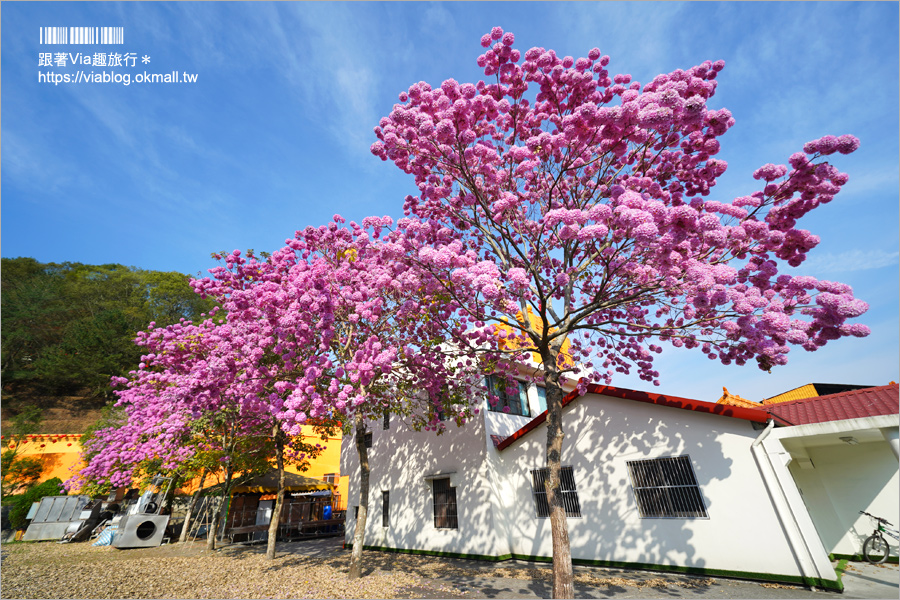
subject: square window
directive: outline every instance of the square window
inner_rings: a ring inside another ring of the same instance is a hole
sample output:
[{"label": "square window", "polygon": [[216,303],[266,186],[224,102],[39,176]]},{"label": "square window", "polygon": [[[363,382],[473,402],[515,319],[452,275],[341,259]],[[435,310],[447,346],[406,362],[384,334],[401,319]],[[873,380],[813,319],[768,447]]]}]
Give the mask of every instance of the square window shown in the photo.
[{"label": "square window", "polygon": [[[580,504],[574,478],[572,466],[562,466],[561,471],[561,480],[560,485],[563,505],[566,511],[567,518],[581,518]],[[532,478],[532,487],[535,504],[536,516],[540,518],[548,518],[550,514],[550,509],[546,491],[545,484],[549,477],[549,468],[531,470]]]},{"label": "square window", "polygon": [[629,473],[636,502],[642,518],[709,518],[693,469],[689,456],[679,456],[627,462]]},{"label": "square window", "polygon": [[457,505],[456,496],[456,488],[450,487],[450,478],[432,479],[434,507],[434,524],[435,528],[444,529],[458,529]]},{"label": "square window", "polygon": [[489,411],[500,412],[522,416],[530,416],[527,399],[526,386],[522,381],[512,381],[512,387],[518,389],[518,394],[509,394],[506,389],[509,384],[506,378],[495,375],[491,375],[486,378],[486,387],[489,393],[499,397],[498,401],[492,406],[489,398],[487,402]]}]

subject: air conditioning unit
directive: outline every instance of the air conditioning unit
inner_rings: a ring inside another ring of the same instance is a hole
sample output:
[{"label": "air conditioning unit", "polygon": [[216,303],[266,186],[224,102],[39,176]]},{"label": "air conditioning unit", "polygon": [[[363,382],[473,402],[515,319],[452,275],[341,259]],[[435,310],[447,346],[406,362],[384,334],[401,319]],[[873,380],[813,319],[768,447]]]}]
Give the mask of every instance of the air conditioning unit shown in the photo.
[{"label": "air conditioning unit", "polygon": [[131,548],[158,547],[162,542],[169,519],[169,515],[143,514],[132,514],[124,516],[119,522],[118,530],[112,542],[112,546],[118,548]]}]

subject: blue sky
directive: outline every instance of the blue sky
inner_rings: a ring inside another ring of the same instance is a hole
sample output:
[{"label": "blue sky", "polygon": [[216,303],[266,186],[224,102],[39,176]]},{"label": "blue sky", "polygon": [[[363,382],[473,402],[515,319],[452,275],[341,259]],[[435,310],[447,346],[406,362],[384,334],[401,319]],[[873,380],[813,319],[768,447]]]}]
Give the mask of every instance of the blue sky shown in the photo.
[{"label": "blue sky", "polygon": [[[874,330],[869,338],[842,340],[812,354],[795,349],[788,366],[767,374],[753,367],[722,367],[696,353],[667,349],[658,360],[664,393],[715,401],[724,387],[755,401],[810,382],[883,384],[898,378],[898,162],[898,3],[224,3],[21,3],[2,4],[2,253],[3,257],[30,256],[44,262],[122,263],[147,269],[200,273],[213,266],[210,252],[237,249],[275,250],[299,228],[326,223],[335,212],[357,221],[368,215],[401,215],[403,196],[416,192],[410,177],[369,154],[373,128],[411,84],[422,80],[438,86],[445,78],[476,82],[482,76],[474,61],[481,52],[479,38],[497,24],[516,34],[516,48],[543,46],[577,58],[596,46],[611,57],[611,73],[628,73],[644,84],[660,73],[710,60],[726,60],[713,106],[729,108],[738,122],[722,140],[721,156],[730,167],[709,198],[725,200],[754,191],[753,170],[767,162],[782,163],[805,142],[828,134],[854,134],[863,141],[859,151],[834,161],[851,179],[837,199],[800,223],[823,240],[798,272],[848,283],[872,308],[861,320]],[[196,84],[41,83],[38,71],[75,75],[78,69],[89,72],[198,74]],[[125,28],[124,45],[40,45],[41,26],[116,26]],[[135,67],[38,66],[40,52],[136,53]],[[647,389],[636,377],[623,377],[613,385]]]}]

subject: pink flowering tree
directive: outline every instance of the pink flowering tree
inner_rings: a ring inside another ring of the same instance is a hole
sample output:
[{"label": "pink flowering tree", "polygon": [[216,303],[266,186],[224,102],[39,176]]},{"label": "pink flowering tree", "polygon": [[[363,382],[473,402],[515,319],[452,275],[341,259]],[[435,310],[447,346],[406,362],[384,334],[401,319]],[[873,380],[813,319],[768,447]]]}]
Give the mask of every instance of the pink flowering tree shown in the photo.
[{"label": "pink flowering tree", "polygon": [[270,381],[264,396],[276,417],[293,434],[302,426],[326,418],[342,418],[354,436],[360,461],[361,493],[349,577],[360,577],[368,501],[368,458],[365,444],[366,422],[387,412],[401,415],[416,427],[441,431],[440,413],[451,415],[461,425],[474,411],[460,390],[471,381],[459,373],[477,370],[478,354],[490,347],[488,334],[466,332],[467,326],[453,321],[458,307],[447,304],[442,285],[408,259],[416,254],[411,242],[397,233],[380,240],[382,230],[392,225],[390,219],[368,218],[361,227],[337,217],[326,227],[304,229],[264,261],[246,260],[235,254],[225,257],[226,266],[213,271],[213,277],[195,283],[199,292],[216,295],[229,311],[229,322],[258,323],[266,332],[257,336],[254,379]]},{"label": "pink flowering tree", "polygon": [[[595,49],[578,59],[541,48],[515,49],[513,34],[496,27],[481,39],[485,52],[476,59],[488,80],[461,84],[451,78],[435,88],[424,82],[413,84],[376,129],[372,153],[414,176],[420,194],[406,198],[405,213],[413,218],[397,224],[408,235],[422,239],[419,261],[474,322],[487,324],[505,319],[542,358],[547,396],[547,466],[554,563],[553,597],[573,597],[572,571],[564,509],[559,492],[562,430],[560,378],[570,369],[558,358],[564,340],[569,339],[573,356],[601,382],[635,369],[642,379],[659,385],[652,361],[662,342],[697,350],[724,364],[756,362],[764,371],[786,363],[791,345],[813,351],[842,336],[867,336],[867,327],[847,322],[865,312],[868,305],[854,298],[849,286],[805,276],[795,271],[820,239],[797,225],[805,214],[831,201],[849,177],[829,162],[832,156],[854,152],[859,141],[850,135],[828,136],[808,143],[783,164],[767,164],[753,173],[759,189],[725,203],[708,197],[728,164],[719,157],[719,139],[735,122],[728,110],[708,107],[725,63],[716,61],[658,76],[645,85],[608,71],[609,58]],[[539,319],[513,319],[530,308]]]},{"label": "pink flowering tree", "polygon": [[113,383],[119,385],[117,405],[124,410],[123,423],[97,431],[84,450],[89,461],[78,475],[67,482],[69,489],[79,487],[87,481],[118,487],[131,484],[136,475],[150,465],[158,466],[164,472],[183,473],[211,456],[217,458],[213,470],[223,469],[225,475],[223,501],[214,517],[207,545],[215,548],[215,532],[228,510],[228,497],[237,472],[251,473],[264,467],[268,456],[268,415],[258,403],[247,402],[248,394],[240,352],[232,351],[237,341],[233,328],[210,317],[197,325],[187,321],[164,328],[155,328],[152,322],[147,332],[139,332],[136,342],[148,350],[137,370],[132,372],[129,378],[114,378]]},{"label": "pink flowering tree", "polygon": [[327,325],[332,308],[330,299],[297,269],[292,274],[266,255],[260,261],[251,251],[244,258],[239,251],[213,255],[224,264],[209,271],[213,276],[191,282],[196,291],[204,297],[212,295],[227,312],[233,344],[227,351],[239,357],[241,366],[238,378],[243,404],[259,414],[270,431],[279,483],[273,515],[269,528],[267,557],[274,560],[276,539],[285,496],[285,462],[303,465],[322,451],[323,446],[305,438],[300,425],[312,425],[320,437],[327,437],[338,424],[331,412],[317,410],[314,418],[309,419],[283,407],[299,381],[322,370],[322,358],[330,339]]}]

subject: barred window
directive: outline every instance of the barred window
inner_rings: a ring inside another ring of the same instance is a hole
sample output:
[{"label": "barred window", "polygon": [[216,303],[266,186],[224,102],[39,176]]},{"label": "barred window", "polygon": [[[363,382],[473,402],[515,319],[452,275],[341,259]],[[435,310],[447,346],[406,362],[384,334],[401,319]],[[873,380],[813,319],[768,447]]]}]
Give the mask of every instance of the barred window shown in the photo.
[{"label": "barred window", "polygon": [[432,479],[433,494],[434,498],[434,524],[435,528],[451,529],[458,529],[456,488],[450,487],[450,478]]},{"label": "barred window", "polygon": [[516,394],[508,394],[506,390],[508,381],[504,378],[496,375],[491,375],[486,378],[486,386],[489,394],[499,396],[499,400],[493,406],[488,398],[488,410],[496,412],[502,412],[515,415],[524,416],[530,416],[527,398],[526,387],[524,383],[520,381],[512,381],[512,387],[518,390]]},{"label": "barred window", "polygon": [[[565,507],[567,518],[581,518],[580,504],[574,478],[572,466],[562,466],[561,471],[561,482],[560,486],[563,506]],[[549,468],[531,470],[533,495],[535,503],[536,515],[539,518],[548,518],[550,513],[545,484],[549,479]]]},{"label": "barred window", "polygon": [[642,518],[708,518],[708,516],[689,456],[680,456],[646,460],[630,461],[627,464],[637,505]]},{"label": "barred window", "polygon": [[382,491],[382,527],[389,527],[389,491]]}]

